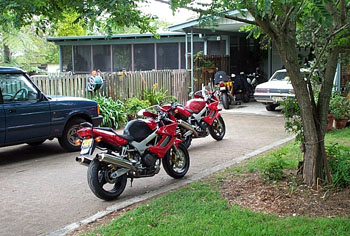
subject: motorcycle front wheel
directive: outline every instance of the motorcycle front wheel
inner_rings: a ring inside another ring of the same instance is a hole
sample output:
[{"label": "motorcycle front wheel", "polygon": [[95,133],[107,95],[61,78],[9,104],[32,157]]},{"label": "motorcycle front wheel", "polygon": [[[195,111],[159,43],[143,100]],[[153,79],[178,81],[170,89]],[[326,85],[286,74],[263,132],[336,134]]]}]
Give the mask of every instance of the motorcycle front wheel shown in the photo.
[{"label": "motorcycle front wheel", "polygon": [[229,99],[227,93],[222,93],[222,102],[223,106],[225,109],[229,109]]},{"label": "motorcycle front wheel", "polygon": [[110,178],[110,175],[112,172],[111,168],[106,163],[98,161],[96,158],[90,164],[88,168],[87,174],[87,178],[89,186],[92,192],[99,198],[108,201],[114,200],[118,198],[124,190],[127,182],[127,178],[126,174],[122,175],[115,179]]},{"label": "motorcycle front wheel", "polygon": [[176,179],[184,177],[188,171],[190,164],[190,160],[188,152],[186,147],[181,143],[179,143],[177,148],[178,152],[175,151],[173,147],[168,151],[162,161],[162,164],[164,169],[168,175]]},{"label": "motorcycle front wheel", "polygon": [[226,131],[225,124],[223,119],[220,115],[220,117],[218,117],[214,120],[212,125],[209,127],[209,131],[211,135],[214,139],[218,141],[223,139],[224,136]]}]

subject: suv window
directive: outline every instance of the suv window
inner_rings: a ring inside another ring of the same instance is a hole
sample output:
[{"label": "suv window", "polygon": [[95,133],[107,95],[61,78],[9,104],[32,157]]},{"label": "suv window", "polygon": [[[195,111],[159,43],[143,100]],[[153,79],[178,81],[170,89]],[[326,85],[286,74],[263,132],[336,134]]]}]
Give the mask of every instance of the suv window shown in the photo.
[{"label": "suv window", "polygon": [[24,75],[20,74],[0,74],[0,89],[2,94],[3,102],[6,103],[21,102],[26,101],[30,102],[37,101],[38,99],[38,92],[36,89]]}]

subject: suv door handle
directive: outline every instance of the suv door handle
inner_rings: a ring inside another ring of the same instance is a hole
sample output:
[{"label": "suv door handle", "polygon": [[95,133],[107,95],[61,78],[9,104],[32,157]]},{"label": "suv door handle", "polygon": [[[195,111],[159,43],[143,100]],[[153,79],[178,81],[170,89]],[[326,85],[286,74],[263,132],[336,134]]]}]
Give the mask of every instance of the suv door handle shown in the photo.
[{"label": "suv door handle", "polygon": [[11,113],[16,113],[16,109],[8,109],[8,112]]}]

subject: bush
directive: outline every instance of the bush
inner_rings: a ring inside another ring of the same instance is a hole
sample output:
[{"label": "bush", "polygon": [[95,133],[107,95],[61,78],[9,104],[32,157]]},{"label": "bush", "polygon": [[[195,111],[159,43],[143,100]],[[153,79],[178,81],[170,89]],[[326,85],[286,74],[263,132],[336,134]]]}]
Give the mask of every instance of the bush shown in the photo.
[{"label": "bush", "polygon": [[142,97],[144,100],[148,100],[151,104],[152,105],[162,104],[163,103],[176,100],[176,98],[167,95],[167,90],[161,89],[157,90],[159,84],[155,83],[152,88],[146,89],[143,93]]},{"label": "bush", "polygon": [[333,186],[338,187],[346,187],[350,186],[350,151],[349,147],[341,146],[337,144],[332,144],[334,145],[326,146],[327,155],[329,156],[329,166],[330,170],[333,180]]},{"label": "bush", "polygon": [[265,168],[263,168],[263,170],[262,177],[267,181],[274,181],[279,180],[283,178],[283,170],[286,166],[287,164],[285,160],[282,158],[287,154],[284,152],[274,153],[272,159],[267,162]]},{"label": "bush", "polygon": [[127,115],[125,112],[124,103],[119,100],[114,101],[113,99],[109,97],[110,98],[103,97],[99,96],[101,97],[95,97],[93,100],[97,102],[99,104],[100,108],[101,115],[103,116],[103,120],[101,124],[101,126],[105,126],[114,128],[118,128],[127,122]]},{"label": "bush", "polygon": [[141,100],[135,97],[134,97],[126,100],[125,106],[125,110],[128,115],[134,115],[138,113],[141,109],[149,107],[152,104],[147,100]]}]

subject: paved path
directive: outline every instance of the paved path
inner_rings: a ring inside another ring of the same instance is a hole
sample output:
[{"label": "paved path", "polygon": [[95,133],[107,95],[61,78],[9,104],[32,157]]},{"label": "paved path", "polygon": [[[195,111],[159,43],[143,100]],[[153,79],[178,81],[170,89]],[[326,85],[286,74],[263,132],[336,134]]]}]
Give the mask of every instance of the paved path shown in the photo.
[{"label": "paved path", "polygon": [[[151,178],[139,179],[135,180],[131,188],[129,184],[118,201],[106,202],[95,197],[91,192],[87,184],[86,175],[86,167],[78,164],[74,161],[76,154],[72,153],[65,153],[61,150],[56,141],[47,141],[42,146],[33,148],[26,145],[20,145],[0,149],[0,207],[1,211],[0,230],[0,235],[45,235],[100,212],[112,205],[118,204],[138,196],[184,180],[174,180],[165,174],[163,170],[157,175]],[[218,142],[210,137],[194,140],[189,150],[191,159],[191,168],[184,179],[188,180],[209,169],[228,162],[289,136],[284,131],[284,119],[277,114],[265,116],[235,112],[231,109],[223,112],[223,116],[227,127],[227,133],[224,139]]]}]

